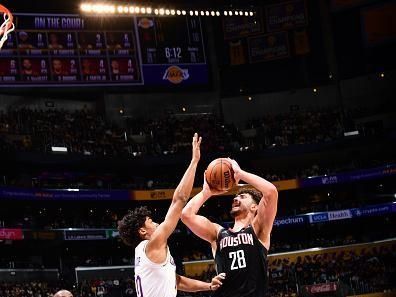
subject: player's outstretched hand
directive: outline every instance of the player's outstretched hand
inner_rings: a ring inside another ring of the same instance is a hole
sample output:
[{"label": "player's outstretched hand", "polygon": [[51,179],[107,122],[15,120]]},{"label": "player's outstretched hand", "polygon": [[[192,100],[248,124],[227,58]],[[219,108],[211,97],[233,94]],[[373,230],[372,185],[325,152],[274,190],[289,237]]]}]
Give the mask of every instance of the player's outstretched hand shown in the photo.
[{"label": "player's outstretched hand", "polygon": [[241,179],[241,174],[242,170],[239,165],[234,159],[228,158],[229,162],[231,163],[232,169],[234,173],[234,175],[235,183],[238,184]]},{"label": "player's outstretched hand", "polygon": [[202,139],[202,137],[199,137],[197,133],[196,132],[193,137],[192,144],[192,162],[194,162],[198,163],[200,159],[200,146]]},{"label": "player's outstretched hand", "polygon": [[227,192],[227,190],[222,190],[224,191],[217,190],[213,188],[211,188],[207,182],[206,177],[206,170],[204,173],[204,178],[203,191],[205,196],[208,197],[219,195],[223,194]]},{"label": "player's outstretched hand", "polygon": [[213,278],[212,279],[210,287],[211,291],[215,291],[221,287],[223,279],[224,280],[226,276],[226,274],[224,273],[220,273],[220,274],[216,276]]}]

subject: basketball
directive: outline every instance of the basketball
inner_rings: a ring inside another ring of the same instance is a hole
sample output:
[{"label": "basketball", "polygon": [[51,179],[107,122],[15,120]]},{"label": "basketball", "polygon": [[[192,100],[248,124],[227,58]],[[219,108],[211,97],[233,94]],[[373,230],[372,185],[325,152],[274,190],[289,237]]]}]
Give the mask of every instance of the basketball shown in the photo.
[{"label": "basketball", "polygon": [[222,191],[228,190],[232,188],[235,184],[234,175],[231,164],[226,158],[219,158],[212,161],[208,166],[206,172],[205,177],[210,188]]}]

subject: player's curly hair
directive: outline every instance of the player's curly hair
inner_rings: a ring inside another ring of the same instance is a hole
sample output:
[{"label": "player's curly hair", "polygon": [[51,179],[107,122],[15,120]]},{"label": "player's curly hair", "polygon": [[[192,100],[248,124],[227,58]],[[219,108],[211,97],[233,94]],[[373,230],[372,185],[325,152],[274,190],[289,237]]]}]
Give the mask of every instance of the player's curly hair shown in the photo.
[{"label": "player's curly hair", "polygon": [[129,210],[127,214],[118,222],[118,230],[121,238],[124,243],[129,246],[136,246],[142,239],[139,233],[139,229],[144,226],[147,217],[151,217],[152,213],[146,206],[142,206],[137,208],[133,210]]},{"label": "player's curly hair", "polygon": [[237,193],[237,196],[243,194],[247,194],[251,195],[252,198],[255,202],[258,205],[263,196],[261,192],[255,189],[251,189],[245,188],[246,189],[241,188]]}]

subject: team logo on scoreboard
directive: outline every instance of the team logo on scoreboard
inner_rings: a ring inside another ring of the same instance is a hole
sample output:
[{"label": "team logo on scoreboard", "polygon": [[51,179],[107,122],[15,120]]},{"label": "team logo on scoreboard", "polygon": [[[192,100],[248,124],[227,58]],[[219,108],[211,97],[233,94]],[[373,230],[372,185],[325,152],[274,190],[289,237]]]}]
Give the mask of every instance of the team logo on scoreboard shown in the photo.
[{"label": "team logo on scoreboard", "polygon": [[183,80],[187,80],[189,77],[188,69],[183,69],[177,66],[171,66],[167,68],[163,76],[163,80],[167,80],[172,83],[174,84],[178,84],[182,82]]},{"label": "team logo on scoreboard", "polygon": [[148,29],[154,26],[154,24],[153,20],[146,18],[141,18],[138,22],[138,26],[144,29]]}]

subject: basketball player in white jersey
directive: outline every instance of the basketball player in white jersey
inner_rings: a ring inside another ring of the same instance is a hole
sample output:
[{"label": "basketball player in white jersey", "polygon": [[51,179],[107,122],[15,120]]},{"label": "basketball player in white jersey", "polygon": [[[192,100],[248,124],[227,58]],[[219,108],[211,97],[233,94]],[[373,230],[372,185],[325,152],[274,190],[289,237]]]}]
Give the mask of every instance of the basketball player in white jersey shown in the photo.
[{"label": "basketball player in white jersey", "polygon": [[212,279],[211,283],[208,283],[178,275],[176,275],[176,267],[167,244],[168,239],[175,229],[179,220],[183,208],[189,199],[193,185],[197,166],[200,158],[200,150],[201,138],[195,133],[192,144],[192,160],[183,177],[173,195],[173,199],[163,222],[159,225],[152,220],[150,211],[145,207],[138,208],[133,211],[129,211],[118,224],[118,229],[121,237],[125,244],[131,246],[135,246],[135,280],[137,297],[175,297],[178,290],[189,292],[206,291],[212,291],[216,290],[220,287],[225,276],[224,274],[219,275]]}]

